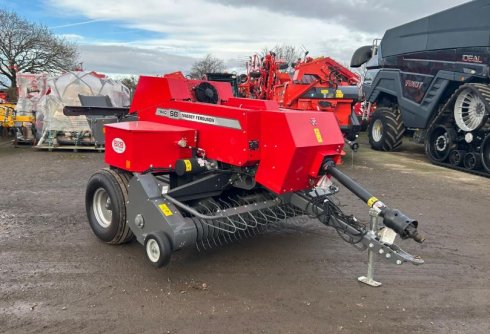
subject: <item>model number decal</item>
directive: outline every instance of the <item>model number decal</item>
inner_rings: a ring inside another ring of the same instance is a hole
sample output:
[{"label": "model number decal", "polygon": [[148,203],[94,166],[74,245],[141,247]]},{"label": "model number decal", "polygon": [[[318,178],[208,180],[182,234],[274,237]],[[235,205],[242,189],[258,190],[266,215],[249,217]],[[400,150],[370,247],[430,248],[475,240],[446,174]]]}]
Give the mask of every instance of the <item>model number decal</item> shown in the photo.
[{"label": "model number decal", "polygon": [[120,138],[114,138],[112,141],[112,148],[116,153],[121,154],[125,152],[126,148],[125,142]]},{"label": "model number decal", "polygon": [[214,116],[198,114],[197,113],[183,112],[178,110],[170,109],[156,108],[156,115],[173,119],[183,120],[213,125],[231,128],[236,129],[241,129],[240,123],[238,120],[234,119],[225,118]]},{"label": "model number decal", "polygon": [[424,83],[420,81],[406,80],[405,81],[405,87],[413,88],[417,89],[421,89]]}]

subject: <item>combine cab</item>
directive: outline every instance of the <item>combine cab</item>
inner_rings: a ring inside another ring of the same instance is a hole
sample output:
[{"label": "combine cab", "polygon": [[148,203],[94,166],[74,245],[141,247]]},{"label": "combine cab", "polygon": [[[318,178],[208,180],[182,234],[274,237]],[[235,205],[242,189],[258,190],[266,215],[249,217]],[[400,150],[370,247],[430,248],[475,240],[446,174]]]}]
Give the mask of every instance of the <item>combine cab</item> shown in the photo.
[{"label": "combine cab", "polygon": [[240,91],[241,96],[252,98],[273,100],[278,102],[281,107],[298,110],[331,112],[335,114],[342,131],[348,141],[354,141],[360,129],[360,125],[353,108],[359,97],[357,85],[359,81],[359,77],[329,57],[320,57],[315,59],[306,56],[296,64],[293,64],[294,72],[293,76],[283,71],[290,66],[283,61],[277,59],[272,51],[261,60],[255,54],[247,65],[247,75],[241,78]]},{"label": "combine cab", "polygon": [[376,106],[369,128],[369,138],[371,146],[376,150],[389,151],[397,149],[402,144],[402,138],[406,129],[415,129],[416,138],[425,144],[426,154],[433,163],[490,177],[490,0],[476,0],[392,29],[387,31],[379,45],[360,47],[352,57],[351,66],[356,67],[366,64],[368,71],[364,86],[366,98],[369,103]]},{"label": "combine cab", "polygon": [[[100,239],[110,244],[121,244],[134,238],[145,246],[147,258],[154,265],[158,267],[168,264],[172,252],[195,244],[200,249],[207,249],[266,231],[269,224],[277,224],[291,217],[308,215],[335,229],[344,240],[370,252],[370,267],[376,253],[396,265],[406,262],[421,264],[422,260],[407,253],[393,243],[396,236],[421,242],[425,239],[418,231],[416,222],[397,210],[388,207],[336,168],[336,164],[340,163],[344,141],[333,113],[283,109],[274,101],[234,98],[229,83],[189,80],[177,73],[163,77],[140,77],[129,113],[139,119],[105,125],[106,146],[105,160],[109,167],[93,174],[88,183],[86,194],[86,210],[91,228]],[[370,206],[371,225],[367,226],[353,216],[344,214],[333,196],[339,189],[331,183],[330,178],[335,178]],[[376,285],[370,268],[367,276],[359,279],[367,284]],[[74,109],[81,113],[85,107],[66,107],[64,112]]]}]

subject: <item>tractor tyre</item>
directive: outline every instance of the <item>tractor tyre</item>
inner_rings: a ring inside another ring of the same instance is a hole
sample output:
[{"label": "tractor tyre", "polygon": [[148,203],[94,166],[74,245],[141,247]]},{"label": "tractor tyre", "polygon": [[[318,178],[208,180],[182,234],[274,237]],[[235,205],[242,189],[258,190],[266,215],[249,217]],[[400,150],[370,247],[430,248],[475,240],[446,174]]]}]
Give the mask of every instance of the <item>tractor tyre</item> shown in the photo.
[{"label": "tractor tyre", "polygon": [[169,263],[172,250],[169,239],[165,234],[161,233],[155,233],[147,236],[144,243],[146,256],[152,265],[158,268],[165,266]]},{"label": "tractor tyre", "polygon": [[87,216],[91,227],[95,235],[100,239],[109,244],[121,244],[130,241],[134,236],[127,223],[126,204],[128,200],[128,184],[131,177],[130,173],[121,170],[103,169],[97,172],[90,178],[87,186],[85,199]]},{"label": "tractor tyre", "polygon": [[372,116],[368,128],[369,141],[372,148],[379,151],[392,151],[398,148],[402,143],[402,139],[405,129],[400,112],[397,107],[378,107]]}]

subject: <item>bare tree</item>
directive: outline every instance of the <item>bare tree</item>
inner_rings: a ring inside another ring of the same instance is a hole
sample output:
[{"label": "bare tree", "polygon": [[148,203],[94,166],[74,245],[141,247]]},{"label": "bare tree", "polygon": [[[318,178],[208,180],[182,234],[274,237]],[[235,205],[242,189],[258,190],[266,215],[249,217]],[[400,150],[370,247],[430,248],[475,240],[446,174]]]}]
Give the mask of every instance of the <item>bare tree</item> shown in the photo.
[{"label": "bare tree", "polygon": [[195,62],[192,67],[189,76],[195,79],[202,79],[205,74],[209,73],[224,72],[226,67],[225,66],[224,61],[210,54],[209,54],[204,58]]},{"label": "bare tree", "polygon": [[277,60],[283,60],[290,65],[297,62],[297,60],[303,56],[303,51],[294,46],[285,44],[276,44],[272,49],[266,48],[262,49],[259,55],[262,57],[271,51],[275,53]]},{"label": "bare tree", "polygon": [[0,76],[0,86],[7,87],[14,90],[16,86],[16,72],[29,72],[33,73],[46,72],[53,72],[74,69],[78,55],[77,47],[64,39],[56,36],[44,26],[29,22],[14,12],[4,10],[0,10]]},{"label": "bare tree", "polygon": [[139,77],[134,75],[130,75],[132,76],[129,76],[122,78],[121,83],[131,90],[132,93],[135,89],[139,79]]},{"label": "bare tree", "polygon": [[138,81],[139,81],[139,76],[132,75],[122,78],[121,83],[127,87],[130,91],[130,100],[132,101]]}]

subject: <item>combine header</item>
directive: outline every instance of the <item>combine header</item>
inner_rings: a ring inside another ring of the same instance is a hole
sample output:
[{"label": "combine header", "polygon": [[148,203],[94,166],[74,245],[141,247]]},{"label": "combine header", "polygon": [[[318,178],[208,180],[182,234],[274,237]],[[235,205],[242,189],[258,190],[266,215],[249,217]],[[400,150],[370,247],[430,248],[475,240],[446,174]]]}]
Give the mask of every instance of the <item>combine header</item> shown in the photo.
[{"label": "combine header", "polygon": [[[105,125],[106,144],[105,161],[110,167],[97,172],[90,178],[86,193],[86,208],[90,226],[97,237],[110,244],[121,244],[134,238],[145,247],[147,257],[152,264],[158,267],[168,264],[172,253],[185,247],[196,245],[200,250],[214,247],[262,232],[272,223],[278,223],[294,216],[308,215],[335,229],[344,240],[370,250],[369,275],[359,279],[371,285],[377,284],[372,277],[372,263],[375,253],[396,264],[407,262],[422,264],[422,260],[407,253],[394,244],[395,235],[421,242],[423,238],[417,229],[418,223],[397,210],[388,207],[339,170],[336,165],[340,163],[344,142],[334,114],[280,109],[275,101],[234,98],[229,84],[185,79],[179,72],[161,77],[140,77],[129,112],[140,120]],[[332,197],[339,189],[329,180],[333,177],[369,205],[371,220],[368,228],[353,216],[344,214]],[[85,107],[66,107],[65,112],[81,112]],[[107,108],[107,114],[112,114],[111,108]]]}]

